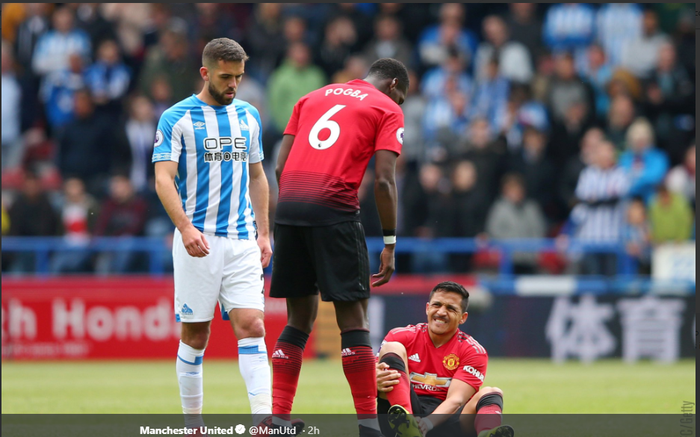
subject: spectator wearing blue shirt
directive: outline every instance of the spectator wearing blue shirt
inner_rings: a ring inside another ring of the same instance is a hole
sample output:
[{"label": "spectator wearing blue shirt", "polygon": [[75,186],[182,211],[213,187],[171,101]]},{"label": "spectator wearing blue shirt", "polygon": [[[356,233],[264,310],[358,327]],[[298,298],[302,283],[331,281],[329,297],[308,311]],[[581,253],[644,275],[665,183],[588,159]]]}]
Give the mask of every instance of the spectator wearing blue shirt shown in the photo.
[{"label": "spectator wearing blue shirt", "polygon": [[630,42],[638,39],[642,34],[642,11],[639,5],[632,3],[610,3],[602,6],[598,11],[596,15],[596,39],[602,45],[605,50],[610,63],[614,66],[620,65],[624,46]]},{"label": "spectator wearing blue shirt", "polygon": [[42,86],[40,90],[40,99],[44,106],[46,116],[52,136],[59,136],[61,129],[74,119],[74,93],[85,86],[83,60],[80,55],[74,53],[69,56],[69,63],[68,68],[55,71],[48,74],[42,82]]},{"label": "spectator wearing blue shirt", "polygon": [[491,126],[497,126],[500,119],[507,109],[510,86],[508,80],[501,75],[499,65],[499,60],[497,56],[494,56],[488,60],[485,77],[477,82],[471,106],[470,117],[482,117],[486,118]]},{"label": "spectator wearing blue shirt", "polygon": [[478,41],[474,33],[463,27],[466,11],[464,5],[459,3],[446,3],[440,6],[440,22],[424,30],[418,38],[417,48],[419,60],[426,69],[440,64],[448,55],[447,48],[454,45],[465,55],[468,68],[470,68],[476,53]]},{"label": "spectator wearing blue shirt", "polygon": [[543,38],[544,42],[552,51],[567,50],[572,50],[588,46],[594,40],[595,13],[592,7],[586,4],[568,3],[562,4],[552,5],[545,16]]},{"label": "spectator wearing blue shirt", "polygon": [[122,106],[121,101],[128,91],[131,80],[131,69],[125,65],[121,59],[117,43],[113,40],[106,40],[99,44],[96,62],[85,70],[85,79],[86,85],[91,91],[98,110],[103,110],[116,116],[120,115],[122,111]]},{"label": "spectator wearing blue shirt", "polygon": [[588,4],[566,3],[551,6],[545,17],[543,33],[543,42],[553,52],[568,51],[573,52],[578,65],[585,64],[585,50],[595,39],[595,10]]},{"label": "spectator wearing blue shirt", "polygon": [[531,59],[531,55],[527,48],[519,42],[510,40],[509,30],[504,20],[498,16],[492,15],[485,18],[483,22],[483,31],[485,39],[478,47],[475,62],[475,76],[480,79],[487,75],[488,60],[496,55],[500,66],[500,74],[511,82],[528,83],[532,80],[534,74]]},{"label": "spectator wearing blue shirt", "polygon": [[628,255],[633,259],[636,265],[638,273],[649,274],[651,255],[651,233],[645,205],[643,200],[639,198],[632,198],[627,207],[625,221],[622,227],[621,236],[622,242]]},{"label": "spectator wearing blue shirt", "polygon": [[593,90],[595,102],[595,112],[597,120],[604,120],[607,116],[610,105],[610,97],[607,91],[608,84],[612,78],[613,70],[611,66],[607,60],[605,52],[600,44],[592,44],[587,52],[588,62],[584,71],[579,71],[580,76],[586,79],[591,86]]},{"label": "spectator wearing blue shirt", "polygon": [[21,163],[24,153],[24,149],[21,132],[21,119],[20,119],[22,100],[22,91],[16,75],[15,61],[12,48],[6,40],[2,40],[1,65],[2,75],[1,79],[2,101],[1,137],[2,139],[2,167],[3,173],[7,170],[18,168]]},{"label": "spectator wearing blue shirt", "polygon": [[652,10],[646,10],[643,16],[642,29],[642,33],[638,38],[629,41],[623,46],[622,51],[621,66],[630,71],[638,77],[642,79],[647,79],[650,75],[656,66],[660,49],[663,44],[670,41],[669,36],[659,30],[658,19],[656,12]]},{"label": "spectator wearing blue shirt", "polygon": [[74,14],[70,8],[64,6],[56,9],[52,17],[53,29],[43,34],[38,41],[32,57],[32,68],[35,74],[44,76],[50,73],[65,70],[69,67],[69,58],[71,54],[77,54],[85,59],[89,59],[91,51],[91,45],[89,37],[83,30],[74,28]]},{"label": "spectator wearing blue shirt", "polygon": [[518,150],[522,144],[524,131],[529,125],[542,132],[549,131],[549,121],[546,107],[539,101],[533,100],[531,88],[528,84],[514,84],[510,86],[509,96],[505,111],[498,113],[494,129],[498,132],[505,136],[509,150],[514,151]]},{"label": "spectator wearing blue shirt", "polygon": [[448,50],[448,57],[438,66],[433,68],[426,72],[421,81],[421,94],[428,99],[442,98],[445,94],[445,85],[449,78],[454,78],[458,90],[464,94],[471,95],[473,91],[473,82],[471,76],[465,71],[466,63],[466,57],[455,48],[453,47]]},{"label": "spectator wearing blue shirt", "polygon": [[634,121],[627,131],[626,137],[628,150],[621,155],[619,161],[620,165],[627,173],[631,183],[629,196],[639,196],[648,203],[650,197],[654,194],[656,186],[662,183],[669,167],[669,162],[666,153],[654,146],[654,133],[651,124],[644,118],[640,117]]},{"label": "spectator wearing blue shirt", "polygon": [[423,130],[426,143],[433,160],[440,161],[447,159],[448,155],[454,154],[458,139],[465,130],[469,122],[469,106],[470,96],[460,89],[455,76],[448,76],[443,89],[443,93],[428,100],[424,115]]},{"label": "spectator wearing blue shirt", "polygon": [[519,129],[522,131],[528,127],[532,127],[542,132],[548,132],[550,127],[546,107],[538,101],[529,99],[522,104],[517,113],[516,121]]}]

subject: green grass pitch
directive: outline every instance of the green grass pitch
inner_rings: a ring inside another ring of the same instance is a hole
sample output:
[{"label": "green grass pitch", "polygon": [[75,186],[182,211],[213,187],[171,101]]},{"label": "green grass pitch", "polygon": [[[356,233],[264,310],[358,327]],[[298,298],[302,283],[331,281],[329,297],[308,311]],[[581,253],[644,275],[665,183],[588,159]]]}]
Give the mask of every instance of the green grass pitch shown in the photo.
[{"label": "green grass pitch", "polygon": [[[495,359],[490,359],[485,385],[503,388],[506,414],[547,413],[609,414],[613,413],[678,414],[684,401],[695,401],[695,360],[688,359],[669,365],[646,362],[627,364],[619,360],[603,360],[588,365],[573,361],[558,365],[546,359]],[[137,414],[150,413],[177,414],[181,412],[174,360],[156,361],[31,362],[2,361],[2,414],[23,413],[45,414],[62,413],[86,414],[111,413]],[[347,383],[343,374],[340,361],[310,360],[303,363],[293,414],[334,413],[353,413],[354,409]],[[235,361],[209,359],[204,362],[204,414],[246,414],[250,412],[244,384]]]}]

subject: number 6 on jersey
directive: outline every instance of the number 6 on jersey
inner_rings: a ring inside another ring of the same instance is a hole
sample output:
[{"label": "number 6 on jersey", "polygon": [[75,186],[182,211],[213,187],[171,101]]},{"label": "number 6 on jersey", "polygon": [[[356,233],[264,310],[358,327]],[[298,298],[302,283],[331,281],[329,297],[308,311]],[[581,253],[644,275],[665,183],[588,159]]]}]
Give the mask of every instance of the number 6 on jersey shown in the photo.
[{"label": "number 6 on jersey", "polygon": [[[323,150],[331,147],[338,139],[340,135],[340,125],[336,122],[329,119],[347,105],[335,105],[322,116],[314,125],[309,133],[309,144],[314,148],[318,150]],[[328,138],[324,140],[319,139],[319,133],[324,129],[330,129],[330,134]]]}]

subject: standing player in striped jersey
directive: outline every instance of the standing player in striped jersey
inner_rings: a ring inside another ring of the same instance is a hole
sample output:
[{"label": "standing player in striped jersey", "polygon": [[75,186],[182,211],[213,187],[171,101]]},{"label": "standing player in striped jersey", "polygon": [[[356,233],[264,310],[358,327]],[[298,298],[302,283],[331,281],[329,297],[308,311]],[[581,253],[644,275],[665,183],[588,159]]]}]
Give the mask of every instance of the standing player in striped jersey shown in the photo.
[{"label": "standing player in striped jersey", "polygon": [[427,322],[393,329],[387,334],[380,349],[377,366],[378,410],[382,415],[387,414],[388,423],[381,423],[386,435],[391,435],[388,428],[400,437],[422,437],[435,428],[434,435],[493,437],[511,437],[515,434],[512,427],[501,424],[501,414],[503,407],[503,391],[496,387],[482,387],[486,372],[488,357],[486,350],[472,337],[461,331],[458,326],[467,320],[469,293],[462,285],[448,281],[437,284],[431,292],[426,307]]},{"label": "standing player in striped jersey", "polygon": [[323,300],[333,302],[341,337],[342,366],[353,397],[361,437],[380,436],[377,418],[375,364],[370,341],[367,307],[370,294],[370,271],[364,232],[359,220],[358,188],[371,158],[375,158],[375,198],[386,244],[380,256],[380,272],[371,276],[375,279],[373,286],[379,286],[388,282],[394,270],[397,201],[395,177],[395,163],[403,143],[404,119],[400,106],[405,98],[409,83],[408,71],[402,62],[383,57],[373,63],[365,79],[325,86],[302,97],[296,104],[282,140],[276,171],[280,189],[275,219],[275,249],[270,296],[286,299],[288,314],[287,325],[278,339],[272,355],[273,379],[273,425],[289,426],[289,417],[297,387],[303,352],[317,314],[319,290]]},{"label": "standing player in striped jersey", "polygon": [[179,102],[164,112],[158,125],[153,156],[158,196],[176,227],[173,243],[175,310],[177,320],[183,322],[176,364],[182,406],[187,426],[200,426],[203,401],[202,361],[217,303],[224,319],[230,319],[238,342],[239,366],[246,385],[254,421],[258,423],[271,414],[271,377],[264,339],[264,323],[263,268],[269,264],[272,253],[269,236],[268,209],[269,188],[263,169],[262,129],[258,111],[249,103],[235,99],[248,57],[239,43],[227,38],[219,38],[208,42],[203,51],[200,72],[204,85],[202,91]]}]

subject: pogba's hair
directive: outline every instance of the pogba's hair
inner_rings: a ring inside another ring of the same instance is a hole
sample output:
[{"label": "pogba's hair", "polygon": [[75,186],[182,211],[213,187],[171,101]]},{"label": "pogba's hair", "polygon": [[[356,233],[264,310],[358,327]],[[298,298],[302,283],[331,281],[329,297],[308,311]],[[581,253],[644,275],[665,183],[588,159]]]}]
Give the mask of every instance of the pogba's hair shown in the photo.
[{"label": "pogba's hair", "polygon": [[435,292],[439,291],[450,292],[456,293],[462,296],[461,307],[462,313],[467,312],[468,307],[469,303],[469,293],[466,288],[459,284],[455,282],[449,281],[443,281],[445,282],[438,283],[432,290],[429,296],[429,301],[431,300]]},{"label": "pogba's hair", "polygon": [[202,65],[209,67],[214,65],[220,60],[227,62],[236,62],[249,60],[249,58],[245,51],[239,43],[229,38],[218,38],[212,40],[206,44],[202,53]]},{"label": "pogba's hair", "polygon": [[373,63],[370,67],[367,76],[373,76],[384,79],[398,79],[398,83],[397,87],[401,91],[405,93],[408,91],[409,83],[409,77],[407,67],[401,62],[392,58],[380,58]]}]

